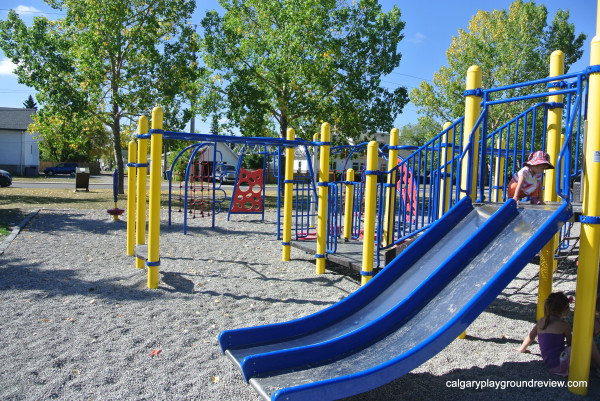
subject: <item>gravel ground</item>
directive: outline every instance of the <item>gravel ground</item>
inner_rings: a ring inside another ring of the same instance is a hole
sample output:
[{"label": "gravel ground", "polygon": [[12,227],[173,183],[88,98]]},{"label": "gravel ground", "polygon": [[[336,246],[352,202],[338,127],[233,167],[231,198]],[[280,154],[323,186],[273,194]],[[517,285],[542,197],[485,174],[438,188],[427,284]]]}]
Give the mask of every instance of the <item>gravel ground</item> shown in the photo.
[{"label": "gravel ground", "polygon": [[[211,218],[191,219],[187,237],[182,234],[179,214],[173,227],[162,226],[160,289],[147,290],[145,270],[135,269],[134,257],[125,255],[125,222],[111,222],[104,210],[41,210],[25,227],[0,258],[0,400],[260,400],[256,392],[246,383],[231,362],[219,352],[217,337],[221,330],[288,320],[326,308],[360,287],[357,274],[332,265],[323,276],[314,275],[314,257],[292,248],[292,262],[281,263],[281,246],[275,235],[274,214],[267,214],[267,222],[262,222],[251,216],[235,216],[227,223],[225,215],[217,215],[217,229],[210,228]],[[383,387],[346,400],[480,399],[488,397],[497,400],[532,399],[582,399],[561,388],[464,388],[475,381],[521,381],[540,380],[544,384],[564,385],[565,379],[546,372],[536,344],[528,355],[513,351],[533,325],[538,281],[529,281],[539,268],[531,263],[471,326],[466,339],[455,341],[435,357],[403,377]],[[575,268],[567,263],[556,276],[554,287],[572,296],[575,292]],[[590,380],[589,399],[600,399],[600,380],[594,376]]]}]

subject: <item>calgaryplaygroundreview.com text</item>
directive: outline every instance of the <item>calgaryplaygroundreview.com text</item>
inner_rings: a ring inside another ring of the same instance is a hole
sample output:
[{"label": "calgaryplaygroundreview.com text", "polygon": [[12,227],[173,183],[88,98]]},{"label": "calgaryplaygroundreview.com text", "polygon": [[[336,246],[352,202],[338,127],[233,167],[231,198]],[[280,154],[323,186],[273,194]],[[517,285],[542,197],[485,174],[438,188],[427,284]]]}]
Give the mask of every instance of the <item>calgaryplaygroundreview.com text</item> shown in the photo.
[{"label": "calgaryplaygroundreview.com text", "polygon": [[446,387],[451,388],[458,388],[462,390],[467,389],[495,389],[504,390],[510,388],[563,388],[568,387],[572,388],[577,387],[588,387],[588,381],[575,381],[553,380],[521,380],[517,381],[499,380],[488,380],[450,380],[446,381]]}]

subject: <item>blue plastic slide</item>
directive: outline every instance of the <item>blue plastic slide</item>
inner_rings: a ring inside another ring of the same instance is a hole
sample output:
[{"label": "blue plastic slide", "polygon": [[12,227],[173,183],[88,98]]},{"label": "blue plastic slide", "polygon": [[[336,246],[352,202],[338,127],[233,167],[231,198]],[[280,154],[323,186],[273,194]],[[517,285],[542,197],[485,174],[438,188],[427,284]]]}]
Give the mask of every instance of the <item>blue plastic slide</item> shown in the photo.
[{"label": "blue plastic slide", "polygon": [[472,206],[469,198],[464,198],[365,286],[336,304],[315,314],[289,322],[221,332],[219,339],[222,349],[241,369],[244,376],[266,400],[338,399],[373,389],[400,377],[436,354],[456,338],[493,300],[572,215],[570,204],[518,209],[512,199],[501,205]]}]

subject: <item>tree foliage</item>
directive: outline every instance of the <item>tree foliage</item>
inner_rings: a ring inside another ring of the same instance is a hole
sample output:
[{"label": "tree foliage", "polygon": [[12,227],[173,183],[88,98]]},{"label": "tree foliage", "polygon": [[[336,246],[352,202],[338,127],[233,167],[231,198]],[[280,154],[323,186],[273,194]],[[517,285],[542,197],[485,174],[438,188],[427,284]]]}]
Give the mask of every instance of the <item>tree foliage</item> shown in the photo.
[{"label": "tree foliage", "polygon": [[[111,127],[113,148],[119,171],[123,171],[121,131],[122,121],[135,122],[140,114],[148,114],[157,103],[164,107],[167,126],[180,129],[191,114],[182,111],[184,98],[197,92],[195,84],[198,74],[202,72],[193,56],[197,43],[194,30],[188,21],[195,7],[194,0],[46,0],[49,5],[66,13],[66,17],[55,21],[42,17],[35,17],[32,27],[27,27],[13,10],[9,14],[7,20],[0,22],[0,48],[17,66],[16,72],[20,82],[38,90],[37,98],[48,117],[53,116],[64,122],[75,116],[87,122],[92,116],[100,123]],[[120,174],[120,190],[123,190],[123,174]]]},{"label": "tree foliage", "polygon": [[388,74],[399,65],[401,56],[397,48],[404,26],[397,6],[385,14],[376,0],[361,0],[350,3],[342,0],[219,0],[226,13],[221,17],[216,11],[208,12],[202,22],[205,33],[203,44],[204,59],[208,69],[212,71],[212,80],[205,88],[204,102],[199,106],[204,115],[224,111],[228,120],[239,127],[244,135],[259,136],[269,135],[278,128],[279,136],[284,137],[288,126],[295,127],[297,135],[309,139],[318,131],[318,125],[323,121],[329,122],[336,131],[347,137],[389,129],[407,101],[407,90],[401,86],[392,92],[380,86],[380,76]]},{"label": "tree foliage", "polygon": [[68,120],[62,119],[57,115],[42,109],[33,116],[33,122],[29,128],[30,132],[37,135],[43,139],[38,143],[44,160],[61,161],[86,162],[95,160],[102,155],[110,135],[105,126],[98,119],[92,118],[87,115],[70,115]]},{"label": "tree foliage", "polygon": [[423,146],[430,138],[428,135],[428,131],[426,127],[419,123],[415,124],[410,123],[405,125],[400,129],[399,138],[399,143],[402,145],[419,146]]},{"label": "tree foliage", "polygon": [[[544,5],[536,5],[533,1],[527,2],[517,0],[511,4],[508,10],[480,11],[471,19],[467,30],[459,29],[458,34],[452,38],[452,42],[447,52],[448,66],[443,66],[433,75],[433,84],[423,81],[418,88],[413,89],[410,94],[412,102],[419,107],[421,112],[426,118],[422,120],[422,125],[428,126],[429,138],[440,132],[444,122],[448,121],[452,122],[464,114],[464,96],[466,72],[471,65],[479,65],[482,71],[482,88],[492,88],[542,78],[548,76],[550,56],[554,50],[562,50],[565,54],[565,71],[582,56],[582,47],[586,36],[582,34],[575,35],[575,25],[568,21],[569,11],[558,10],[549,26],[547,22],[548,11]],[[494,129],[527,108],[522,105],[503,105],[503,107],[494,109],[488,124],[489,128]],[[532,93],[534,87],[517,90],[511,90],[495,96],[512,96]]]},{"label": "tree foliage", "polygon": [[211,124],[209,132],[213,135],[219,135],[219,128],[220,130],[219,123],[219,118],[216,114],[212,116]]}]

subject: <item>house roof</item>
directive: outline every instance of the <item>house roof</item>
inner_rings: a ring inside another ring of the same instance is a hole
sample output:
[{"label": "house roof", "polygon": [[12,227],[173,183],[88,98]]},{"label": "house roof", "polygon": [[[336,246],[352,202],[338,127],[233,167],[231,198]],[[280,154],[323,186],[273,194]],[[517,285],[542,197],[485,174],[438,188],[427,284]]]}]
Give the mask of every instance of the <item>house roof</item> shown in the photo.
[{"label": "house roof", "polygon": [[33,121],[32,116],[36,111],[35,109],[17,108],[12,108],[0,107],[0,130],[11,130],[26,131],[28,127]]}]

